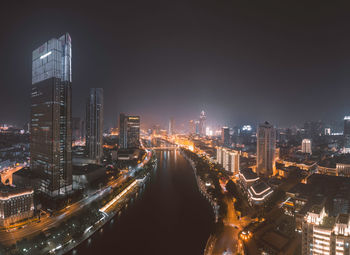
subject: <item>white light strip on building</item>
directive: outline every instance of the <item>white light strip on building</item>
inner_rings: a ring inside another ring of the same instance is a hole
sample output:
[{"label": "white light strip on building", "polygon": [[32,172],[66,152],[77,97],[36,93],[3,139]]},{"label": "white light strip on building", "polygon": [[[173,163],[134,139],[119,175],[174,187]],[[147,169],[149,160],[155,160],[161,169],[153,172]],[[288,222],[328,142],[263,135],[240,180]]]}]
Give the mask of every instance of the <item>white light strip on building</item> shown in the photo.
[{"label": "white light strip on building", "polygon": [[266,192],[272,188],[269,187],[262,191],[258,193],[256,191],[253,186],[251,187],[253,191],[256,195],[260,195]]},{"label": "white light strip on building", "polygon": [[13,195],[5,196],[0,196],[0,200],[4,200],[2,201],[6,200],[16,197],[22,196],[25,195],[29,195],[34,193],[34,191],[29,191],[31,192],[25,192]]},{"label": "white light strip on building", "polygon": [[52,52],[50,51],[45,54],[41,56],[40,55],[40,59],[43,59],[50,55],[51,55]]},{"label": "white light strip on building", "polygon": [[239,173],[243,178],[244,178],[245,182],[253,182],[259,180],[259,177],[258,177],[254,179],[246,179],[244,175],[245,174]]},{"label": "white light strip on building", "polygon": [[262,197],[260,198],[252,197],[252,200],[257,201],[262,201],[274,191],[271,190],[270,192],[266,194]]}]

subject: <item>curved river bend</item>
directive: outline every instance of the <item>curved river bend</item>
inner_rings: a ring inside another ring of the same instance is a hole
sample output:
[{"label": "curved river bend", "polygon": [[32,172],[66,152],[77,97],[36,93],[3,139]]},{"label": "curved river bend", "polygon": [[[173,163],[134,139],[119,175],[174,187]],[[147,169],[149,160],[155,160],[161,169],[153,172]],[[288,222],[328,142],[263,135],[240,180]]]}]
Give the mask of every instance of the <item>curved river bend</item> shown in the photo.
[{"label": "curved river bend", "polygon": [[170,150],[157,151],[158,169],[153,172],[151,179],[142,192],[121,214],[105,225],[101,231],[95,233],[90,240],[84,242],[69,254],[83,255],[98,254],[98,255],[111,254],[131,255],[136,254],[149,254],[154,255],[159,254],[168,255],[191,254],[189,255],[203,254],[206,242],[213,228],[213,212],[208,202],[201,195],[196,185],[196,181],[191,166],[178,151]]}]

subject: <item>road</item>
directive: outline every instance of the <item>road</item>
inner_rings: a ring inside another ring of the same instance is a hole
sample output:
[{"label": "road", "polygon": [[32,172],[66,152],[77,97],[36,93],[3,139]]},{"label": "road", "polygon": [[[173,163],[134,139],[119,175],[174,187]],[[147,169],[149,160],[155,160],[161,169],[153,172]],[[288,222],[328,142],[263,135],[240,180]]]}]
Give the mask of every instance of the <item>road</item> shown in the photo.
[{"label": "road", "polygon": [[239,220],[237,217],[236,211],[234,207],[234,203],[233,199],[226,195],[225,194],[224,201],[227,205],[227,213],[225,219],[223,219],[224,226],[222,231],[217,235],[215,237],[215,243],[211,254],[233,254],[242,253],[242,248],[243,248],[241,240],[238,237],[239,232],[252,221],[249,217],[243,217]]},{"label": "road", "polygon": [[40,222],[33,222],[29,224],[24,226],[20,229],[6,230],[0,230],[0,242],[4,244],[11,244],[26,237],[27,238],[38,234],[43,231],[47,230],[51,228],[59,225],[62,221],[76,213],[83,208],[88,205],[96,199],[100,199],[112,191],[112,189],[122,184],[126,179],[126,175],[123,175],[118,178],[109,182],[107,186],[100,190],[89,193],[85,198],[77,202],[70,205],[56,213],[54,216],[41,218]]},{"label": "road", "polygon": [[83,199],[66,207],[61,210],[57,212],[53,216],[49,217],[42,217],[40,222],[31,222],[25,225],[20,228],[12,228],[0,230],[0,242],[6,245],[10,245],[21,239],[31,237],[36,235],[43,231],[47,230],[53,227],[57,226],[64,220],[76,213],[83,208],[88,205],[95,200],[102,198],[109,193],[115,188],[120,185],[126,180],[128,176],[132,175],[138,170],[148,163],[152,155],[152,152],[146,149],[147,154],[143,161],[134,169],[122,175],[116,179],[109,181],[107,185],[101,189],[96,191],[92,191]]}]

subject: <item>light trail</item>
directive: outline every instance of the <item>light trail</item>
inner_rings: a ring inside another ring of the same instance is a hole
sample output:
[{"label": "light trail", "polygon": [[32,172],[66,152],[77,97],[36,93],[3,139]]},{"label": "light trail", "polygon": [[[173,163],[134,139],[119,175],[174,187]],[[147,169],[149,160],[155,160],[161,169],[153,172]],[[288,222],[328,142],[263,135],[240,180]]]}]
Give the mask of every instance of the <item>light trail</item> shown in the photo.
[{"label": "light trail", "polygon": [[106,212],[107,209],[111,206],[118,200],[122,197],[131,189],[138,183],[138,180],[136,180],[133,182],[125,189],[120,193],[113,199],[98,211],[102,212]]}]

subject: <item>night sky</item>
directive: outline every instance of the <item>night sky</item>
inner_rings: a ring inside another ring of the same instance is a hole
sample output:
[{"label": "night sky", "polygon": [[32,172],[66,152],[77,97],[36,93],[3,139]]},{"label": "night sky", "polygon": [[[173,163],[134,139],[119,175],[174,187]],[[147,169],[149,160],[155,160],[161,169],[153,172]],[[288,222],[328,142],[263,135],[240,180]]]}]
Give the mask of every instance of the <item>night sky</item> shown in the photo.
[{"label": "night sky", "polygon": [[105,126],[109,127],[116,124],[119,112],[140,114],[144,121],[165,123],[172,116],[178,122],[198,118],[202,109],[206,110],[209,122],[231,124],[255,123],[266,119],[279,126],[302,123],[306,120],[337,120],[350,113],[350,5],[346,2],[328,1],[327,5],[322,2],[290,1],[198,1],[182,0],[174,1],[134,0],[109,3],[102,1],[96,3],[53,1],[55,5],[49,6],[29,1],[25,4],[2,4],[0,12],[0,73],[0,123],[11,123],[24,124],[30,118],[31,61],[32,51],[46,41],[67,32],[72,36],[73,92],[73,116],[84,116],[84,104],[90,87],[103,87],[105,92]]}]

